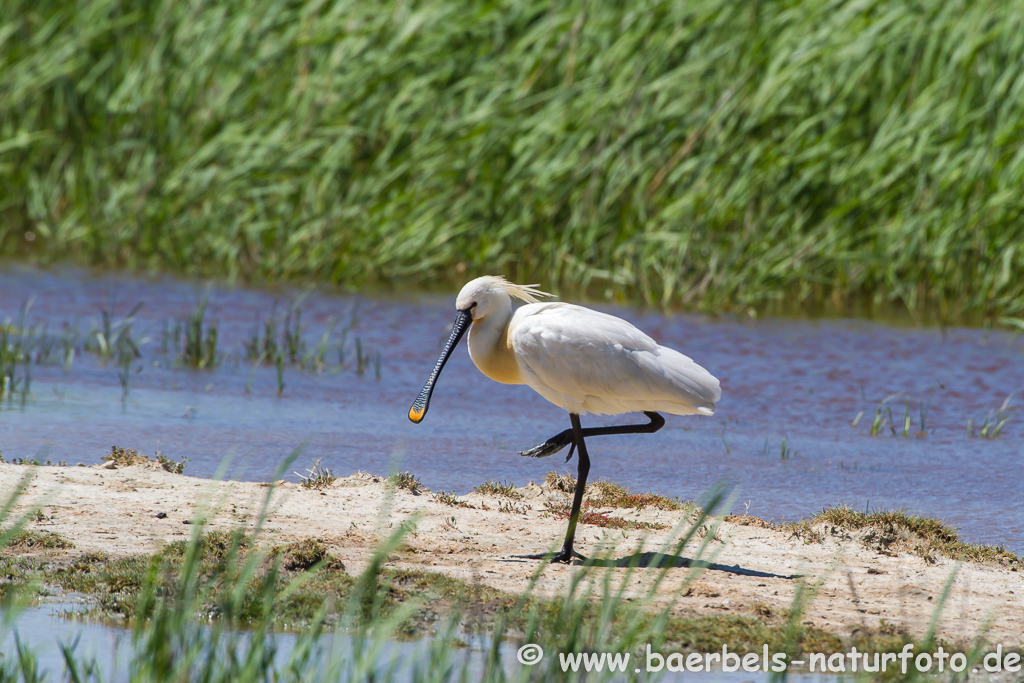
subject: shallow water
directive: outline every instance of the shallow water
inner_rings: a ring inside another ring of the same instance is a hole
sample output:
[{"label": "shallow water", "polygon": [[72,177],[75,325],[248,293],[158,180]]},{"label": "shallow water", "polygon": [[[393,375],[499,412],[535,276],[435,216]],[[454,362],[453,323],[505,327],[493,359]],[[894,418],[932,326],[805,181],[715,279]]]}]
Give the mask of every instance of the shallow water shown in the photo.
[{"label": "shallow water", "polygon": [[[34,654],[45,679],[56,680],[67,677],[66,661],[62,649],[66,647],[73,653],[80,668],[93,663],[101,675],[101,680],[130,680],[135,649],[130,628],[83,619],[79,614],[85,607],[84,603],[51,602],[23,608],[6,632],[0,625],[0,654],[16,657],[18,641]],[[413,679],[412,668],[429,656],[430,639],[386,641],[376,658],[378,675],[381,680],[405,681]],[[341,632],[332,632],[318,638],[320,656],[312,659],[323,664],[332,661],[351,661],[355,641]],[[270,633],[267,648],[272,653],[275,670],[287,671],[300,636],[293,632]],[[469,638],[466,662],[472,672],[482,672],[485,640]],[[231,647],[244,651],[250,645],[251,632],[235,631],[222,638],[219,650]],[[501,644],[502,656],[514,666],[516,648],[511,644]],[[317,680],[316,676],[309,672],[311,680]]]},{"label": "shallow water", "polygon": [[[26,608],[18,615],[12,627],[5,633],[0,619],[0,655],[17,657],[16,639],[36,656],[39,670],[53,680],[67,675],[62,646],[71,649],[81,667],[93,661],[103,680],[129,680],[133,653],[132,634],[128,628],[82,621],[74,616],[81,606],[72,604],[50,603]],[[430,660],[430,638],[411,641],[391,641],[384,646],[376,657],[378,679],[400,682],[414,680],[414,669]],[[720,669],[708,672],[686,673],[663,670],[639,680],[684,682],[698,679],[706,683],[749,683],[773,680],[769,673],[740,671],[728,672]],[[485,653],[494,643],[489,638],[462,634],[467,645],[464,649],[456,649],[451,662],[458,672],[462,666],[468,667],[470,681],[483,675]],[[319,639],[321,657],[313,659],[320,664],[351,661],[354,640],[341,633],[329,633]],[[271,635],[275,667],[286,671],[298,639],[295,633],[276,633]],[[516,660],[517,644],[509,641],[499,644],[502,664],[509,680],[529,680],[529,671]],[[790,681],[814,683],[837,683],[845,679],[839,675],[813,674],[798,669],[787,676]],[[247,634],[241,632],[237,647],[248,647]],[[631,663],[646,667],[646,658],[638,662],[634,653]],[[311,681],[319,677],[306,670]],[[546,652],[547,657],[558,656],[552,652]],[[343,674],[340,680],[350,680]]]},{"label": "shallow water", "polygon": [[[304,446],[292,470],[305,471],[317,457],[338,475],[360,470],[383,474],[397,468],[412,471],[429,487],[463,493],[484,480],[537,481],[552,469],[576,471],[558,455],[540,461],[516,455],[568,426],[567,416],[526,387],[497,385],[475,370],[463,343],[440,378],[426,421],[416,426],[405,417],[435,359],[454,313],[453,297],[358,297],[312,292],[301,302],[303,335],[311,349],[334,319],[327,367],[318,373],[287,366],[280,396],[274,366],[253,367],[243,350],[257,317],[280,316],[300,291],[256,291],[115,274],[96,276],[74,269],[39,270],[7,264],[0,269],[0,319],[16,320],[22,303],[32,299],[27,321],[59,334],[65,322],[84,338],[106,308],[119,320],[141,301],[131,332],[143,356],[133,364],[128,396],[123,402],[117,364],[78,351],[71,365],[33,365],[29,395],[6,398],[0,406],[0,447],[3,457],[94,463],[114,444],[151,454],[157,449],[175,460],[188,456],[187,474],[211,477],[229,454],[228,478],[270,480],[289,451]],[[1014,398],[1006,425],[996,440],[967,436],[968,418],[977,426],[1012,393],[1024,390],[1024,344],[1007,333],[969,329],[897,328],[867,322],[719,319],[688,315],[665,316],[626,308],[601,307],[635,323],[660,342],[683,350],[721,379],[724,396],[714,417],[671,417],[660,433],[591,440],[592,476],[690,500],[723,479],[734,485],[738,511],[778,520],[803,517],[837,502],[859,509],[894,508],[941,518],[960,528],[968,541],[1002,544],[1024,553],[1024,413],[1012,409],[1024,396]],[[220,362],[215,371],[180,368],[172,348],[161,350],[169,320],[184,320],[207,290],[210,298],[206,321],[218,325]],[[900,391],[888,404],[897,427],[870,435],[877,405]],[[361,377],[355,370],[355,339],[368,354],[380,353],[380,379],[371,364]],[[345,365],[339,365],[340,328],[351,324],[354,309],[359,313],[345,340]],[[920,438],[920,403],[927,401],[926,435]],[[909,437],[901,437],[907,400],[912,423]],[[589,417],[584,424],[614,423],[615,419]]]}]

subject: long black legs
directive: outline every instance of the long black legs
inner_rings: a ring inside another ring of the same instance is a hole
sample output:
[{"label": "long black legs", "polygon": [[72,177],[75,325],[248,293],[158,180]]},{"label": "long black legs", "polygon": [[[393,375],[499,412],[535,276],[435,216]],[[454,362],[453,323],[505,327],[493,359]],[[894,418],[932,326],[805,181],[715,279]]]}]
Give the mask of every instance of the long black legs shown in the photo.
[{"label": "long black legs", "polygon": [[[664,417],[655,412],[645,411],[644,413],[651,421],[647,424],[586,428],[582,428],[579,415],[570,412],[571,428],[551,438],[544,444],[521,454],[536,457],[544,457],[560,450],[569,444],[579,452],[578,459],[577,479],[568,526],[562,549],[552,557],[548,554],[520,556],[535,559],[544,559],[550,557],[552,562],[571,562],[574,554],[573,549],[575,532],[579,521],[585,488],[590,469],[590,460],[586,447],[585,438],[589,436],[636,433],[652,433],[658,431],[665,423]],[[542,451],[541,455],[534,455],[533,451]],[[569,454],[571,458],[573,450]]]},{"label": "long black legs", "polygon": [[[664,427],[665,421],[661,414],[651,411],[643,411],[650,421],[646,424],[599,427],[581,429],[582,437],[637,433],[653,433]],[[520,455],[530,457],[546,457],[558,452],[568,445],[573,445],[566,459],[567,463],[572,456],[573,448],[577,448],[574,437],[574,429],[567,429],[552,437],[542,444],[521,452]]]}]

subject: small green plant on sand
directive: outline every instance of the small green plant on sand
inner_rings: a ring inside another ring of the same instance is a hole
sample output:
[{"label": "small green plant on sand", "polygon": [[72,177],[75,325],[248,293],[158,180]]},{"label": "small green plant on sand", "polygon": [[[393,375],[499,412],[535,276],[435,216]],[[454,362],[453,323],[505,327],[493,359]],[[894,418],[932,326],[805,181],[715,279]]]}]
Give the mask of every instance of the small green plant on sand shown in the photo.
[{"label": "small green plant on sand", "polygon": [[503,513],[510,514],[524,515],[533,508],[530,506],[518,503],[512,500],[504,500],[499,503],[498,507],[498,511]]},{"label": "small green plant on sand", "polygon": [[473,488],[474,492],[490,495],[501,496],[514,499],[521,499],[522,495],[512,483],[505,483],[494,481],[487,481],[482,484]]},{"label": "small green plant on sand", "polygon": [[317,538],[304,538],[286,545],[275,547],[271,552],[271,556],[280,558],[284,569],[288,571],[307,571],[319,565],[331,570],[344,571],[345,567],[344,563],[330,554],[324,542]]},{"label": "small green plant on sand", "polygon": [[46,549],[69,549],[74,548],[74,544],[69,540],[58,534],[44,530],[40,531],[24,529],[16,533],[8,543],[8,547],[15,550],[28,551]]},{"label": "small green plant on sand", "polygon": [[176,474],[182,474],[189,459],[183,456],[181,460],[176,462],[157,450],[153,458],[140,454],[136,449],[116,447],[116,445],[111,447],[111,451],[100,458],[103,461],[121,467],[126,467],[138,465],[158,465],[165,471]]},{"label": "small green plant on sand", "polygon": [[988,562],[1019,570],[1024,569],[1024,559],[1003,547],[964,543],[956,529],[937,519],[909,514],[903,510],[885,510],[859,511],[846,506],[833,506],[825,509],[810,519],[787,524],[782,527],[808,543],[822,542],[827,534],[841,530],[862,532],[861,542],[881,552],[892,553],[900,551],[907,551],[928,559],[941,556],[960,561]]},{"label": "small green plant on sand", "polygon": [[184,470],[189,459],[183,456],[181,460],[176,462],[166,456],[159,451],[155,453],[156,460],[164,470],[176,474],[183,474]]},{"label": "small green plant on sand", "polygon": [[448,492],[441,490],[433,495],[432,500],[443,505],[454,507],[459,507],[471,509],[475,509],[476,507],[466,501],[460,500],[454,492]]},{"label": "small green plant on sand", "polygon": [[424,487],[418,478],[410,472],[404,471],[392,474],[388,477],[388,481],[397,488],[405,490],[417,495]]},{"label": "small green plant on sand", "polygon": [[295,473],[300,479],[300,484],[303,488],[317,490],[322,490],[330,487],[337,478],[329,468],[322,465],[322,459],[317,458],[314,462],[312,467],[308,469],[306,475],[302,475],[296,472]]},{"label": "small green plant on sand", "polygon": [[111,446],[111,451],[107,454],[101,457],[102,461],[114,464],[119,467],[125,467],[144,464],[151,462],[149,458],[139,453],[135,449],[127,448],[121,448],[116,446]]},{"label": "small green plant on sand", "polygon": [[652,507],[661,510],[681,510],[687,505],[678,499],[666,497],[651,493],[635,493],[618,484],[605,480],[599,480],[587,486],[587,498],[594,506],[636,509],[642,509]]},{"label": "small green plant on sand", "polygon": [[576,477],[570,474],[562,473],[551,471],[546,474],[544,482],[544,486],[549,489],[559,491],[568,494],[573,494],[576,487]]}]

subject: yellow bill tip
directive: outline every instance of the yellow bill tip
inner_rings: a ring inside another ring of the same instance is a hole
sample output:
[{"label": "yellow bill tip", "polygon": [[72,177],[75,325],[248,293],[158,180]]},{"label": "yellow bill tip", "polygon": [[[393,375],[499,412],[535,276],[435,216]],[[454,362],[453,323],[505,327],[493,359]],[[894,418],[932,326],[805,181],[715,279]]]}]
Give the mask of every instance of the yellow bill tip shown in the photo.
[{"label": "yellow bill tip", "polygon": [[421,422],[425,415],[426,410],[420,409],[413,405],[410,409],[408,414],[409,418],[412,422],[417,423]]}]

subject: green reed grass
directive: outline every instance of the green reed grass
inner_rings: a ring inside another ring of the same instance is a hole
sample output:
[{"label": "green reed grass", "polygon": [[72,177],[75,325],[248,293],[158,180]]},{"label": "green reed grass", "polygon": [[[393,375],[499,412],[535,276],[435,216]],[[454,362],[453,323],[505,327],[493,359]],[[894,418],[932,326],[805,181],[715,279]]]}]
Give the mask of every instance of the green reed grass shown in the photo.
[{"label": "green reed grass", "polygon": [[1024,0],[928,3],[796,0],[592,3],[418,1],[409,3],[241,0],[207,4],[126,1],[7,0],[0,27],[0,254],[48,260],[72,257],[91,263],[260,280],[313,279],[345,283],[448,283],[489,271],[569,290],[707,310],[778,308],[865,312],[897,308],[947,321],[977,319],[1024,327],[1024,158],[1019,143],[1024,107]]},{"label": "green reed grass", "polygon": [[[299,299],[289,306],[283,319],[279,320],[274,309],[263,323],[263,333],[261,338],[259,315],[255,321],[249,338],[244,344],[246,356],[251,360],[262,356],[269,359],[277,359],[280,355],[285,363],[298,364],[302,362],[306,354],[306,342],[303,335],[305,329],[301,322],[302,312]],[[322,342],[329,338],[330,328]]]},{"label": "green reed grass", "polygon": [[[70,369],[79,342],[77,333],[65,324],[62,335],[50,333],[47,324],[29,325],[28,316],[32,303],[31,299],[22,303],[17,320],[5,319],[0,325],[0,399],[6,396],[10,405],[18,397],[23,406],[30,394],[32,378],[32,365],[64,365],[65,369]],[[118,351],[123,354],[135,348],[130,336],[130,324],[127,325],[128,333],[118,335]]]},{"label": "green reed grass", "polygon": [[132,328],[136,315],[144,304],[140,301],[127,315],[117,320],[110,308],[102,308],[99,325],[93,322],[83,342],[83,350],[94,354],[104,361],[111,359],[120,359],[124,354],[140,355],[138,346],[132,336]]},{"label": "green reed grass", "polygon": [[[788,445],[788,435],[784,435],[779,444],[780,459],[785,460],[790,459],[798,453],[798,451]],[[769,452],[769,438],[766,437],[761,454],[767,455]]]},{"label": "green reed grass", "polygon": [[183,333],[184,338],[179,357],[179,361],[186,366],[198,369],[213,369],[217,361],[218,325],[205,320],[208,303],[208,296],[203,296],[188,316],[187,320],[182,324],[176,325],[175,330],[176,339],[175,348],[179,347],[177,336]]},{"label": "green reed grass", "polygon": [[[289,366],[295,366],[305,372],[320,374],[328,370],[336,373],[351,366],[357,376],[362,377],[372,366],[376,380],[381,378],[383,362],[381,349],[366,349],[361,338],[354,339],[355,363],[346,363],[349,334],[358,323],[358,301],[352,304],[340,321],[331,318],[316,344],[308,344],[306,336],[307,328],[302,322],[302,296],[290,303],[283,317],[273,309],[268,317],[264,320],[257,316],[247,338],[243,343],[245,357],[254,362],[252,373],[260,364],[267,363],[277,367],[278,393],[282,393],[284,386],[284,369]],[[328,359],[336,354],[337,364],[330,363]],[[251,390],[252,375],[246,389]]]},{"label": "green reed grass", "polygon": [[[918,427],[915,436],[922,439],[928,435],[928,429],[927,416],[929,411],[934,390],[938,384],[927,390],[921,398],[908,398],[905,391],[897,392],[886,397],[875,406],[873,418],[869,429],[871,436],[879,436],[887,426],[891,435],[906,438],[911,436],[913,423],[912,410],[915,402],[919,418]],[[904,401],[904,409],[902,419],[898,421],[893,413],[891,402],[902,397]],[[856,427],[867,412],[862,408],[851,423],[851,426]],[[862,389],[862,402],[867,402]]]},{"label": "green reed grass", "polygon": [[976,437],[991,439],[997,438],[1006,424],[1009,420],[1013,409],[1010,404],[1014,394],[1010,393],[997,410],[990,410],[979,426],[975,429],[976,424],[973,418],[968,418],[967,423],[967,432],[969,437]]}]

